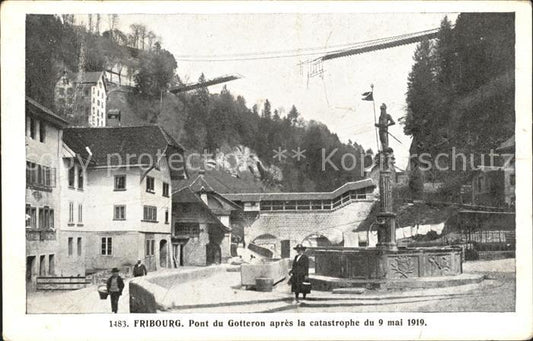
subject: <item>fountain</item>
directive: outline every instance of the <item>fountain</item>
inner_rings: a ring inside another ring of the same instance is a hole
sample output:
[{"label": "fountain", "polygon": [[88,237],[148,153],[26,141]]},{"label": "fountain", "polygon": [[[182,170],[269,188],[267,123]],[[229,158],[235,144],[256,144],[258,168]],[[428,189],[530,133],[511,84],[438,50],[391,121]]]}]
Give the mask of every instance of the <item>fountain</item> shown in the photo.
[{"label": "fountain", "polygon": [[378,236],[378,242],[375,247],[360,248],[354,247],[340,247],[330,246],[309,248],[307,254],[315,259],[315,274],[309,278],[317,290],[328,290],[344,287],[407,288],[439,287],[477,282],[481,281],[482,277],[462,274],[462,249],[457,247],[441,247],[433,248],[427,247],[399,248],[396,243],[396,215],[393,211],[392,200],[392,166],[393,152],[388,143],[388,127],[395,123],[386,111],[386,105],[382,103],[379,121],[376,125],[379,129],[379,136],[382,147],[379,157],[380,176],[379,180],[380,200],[380,209],[376,220]]}]

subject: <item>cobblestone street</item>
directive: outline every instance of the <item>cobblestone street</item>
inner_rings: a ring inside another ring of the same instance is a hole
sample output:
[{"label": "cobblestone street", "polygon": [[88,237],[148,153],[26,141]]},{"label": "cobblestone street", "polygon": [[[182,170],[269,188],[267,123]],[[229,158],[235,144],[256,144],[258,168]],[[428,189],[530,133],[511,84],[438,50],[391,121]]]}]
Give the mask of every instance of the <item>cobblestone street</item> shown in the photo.
[{"label": "cobblestone street", "polygon": [[[271,293],[240,289],[240,272],[225,272],[212,276],[205,280],[197,280],[175,285],[171,291],[181,293],[179,308],[169,312],[175,313],[292,312],[394,312],[402,311],[419,312],[480,311],[514,311],[515,301],[515,282],[514,259],[468,262],[464,264],[464,273],[483,273],[488,278],[480,284],[473,284],[454,287],[420,290],[388,291],[368,291],[360,295],[350,294],[341,295],[315,291],[299,306],[293,305],[289,286],[284,282],[279,283]],[[80,290],[56,292],[36,292],[28,294],[27,313],[110,313],[110,300],[100,300],[95,285]],[[119,313],[129,313],[128,279],[124,292],[119,302]]]}]

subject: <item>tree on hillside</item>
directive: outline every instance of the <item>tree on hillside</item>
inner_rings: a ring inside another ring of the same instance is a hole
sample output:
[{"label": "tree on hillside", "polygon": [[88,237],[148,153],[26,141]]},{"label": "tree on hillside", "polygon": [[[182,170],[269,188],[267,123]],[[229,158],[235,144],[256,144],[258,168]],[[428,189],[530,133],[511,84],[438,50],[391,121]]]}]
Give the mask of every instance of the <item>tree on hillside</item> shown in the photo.
[{"label": "tree on hillside", "polygon": [[77,71],[77,65],[79,50],[79,46],[76,34],[72,25],[68,24],[62,24],[59,17],[51,15],[28,15],[26,18],[26,52],[25,58],[26,76],[25,82],[26,90],[26,95],[31,97],[49,108],[53,108],[54,100],[54,87],[65,68],[73,71]]},{"label": "tree on hillside", "polygon": [[141,62],[139,71],[135,77],[136,87],[138,92],[143,95],[152,98],[161,96],[162,92],[167,90],[174,78],[175,69],[177,68],[177,63],[172,54],[166,50],[157,47],[150,53],[146,52],[141,54]]},{"label": "tree on hillside", "polygon": [[[210,104],[209,92],[207,87],[199,87],[193,94],[186,103],[188,112],[186,120],[184,124],[184,129],[186,136],[184,139],[185,145],[190,150],[194,150],[202,152],[207,143],[207,121],[209,116]],[[205,75],[202,73],[198,81],[200,83],[205,83]]]},{"label": "tree on hillside", "polygon": [[287,116],[287,120],[288,120],[291,126],[297,125],[296,124],[297,122],[300,114],[294,105],[293,104]]},{"label": "tree on hillside", "polygon": [[269,119],[271,118],[271,105],[268,99],[267,98],[264,104],[261,116],[264,118]]}]

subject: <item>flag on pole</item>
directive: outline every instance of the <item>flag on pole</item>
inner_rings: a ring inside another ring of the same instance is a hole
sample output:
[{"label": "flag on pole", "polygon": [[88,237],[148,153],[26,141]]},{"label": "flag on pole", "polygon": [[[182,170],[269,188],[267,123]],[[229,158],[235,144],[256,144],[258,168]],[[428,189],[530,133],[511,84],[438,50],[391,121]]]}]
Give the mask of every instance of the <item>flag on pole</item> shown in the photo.
[{"label": "flag on pole", "polygon": [[371,91],[367,92],[366,92],[362,94],[362,100],[367,101],[373,101],[373,92]]}]

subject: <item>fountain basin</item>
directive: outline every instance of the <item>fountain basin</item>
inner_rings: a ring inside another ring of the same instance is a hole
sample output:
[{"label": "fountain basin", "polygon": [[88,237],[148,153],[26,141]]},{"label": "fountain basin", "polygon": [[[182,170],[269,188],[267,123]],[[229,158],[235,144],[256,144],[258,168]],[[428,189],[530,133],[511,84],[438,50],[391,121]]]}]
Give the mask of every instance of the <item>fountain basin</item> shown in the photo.
[{"label": "fountain basin", "polygon": [[321,247],[312,247],[307,249],[307,255],[315,258],[315,275],[348,279],[364,279],[391,280],[426,277],[456,276],[462,274],[462,249],[457,247],[423,248],[399,248],[395,250],[390,250],[378,248]]}]

